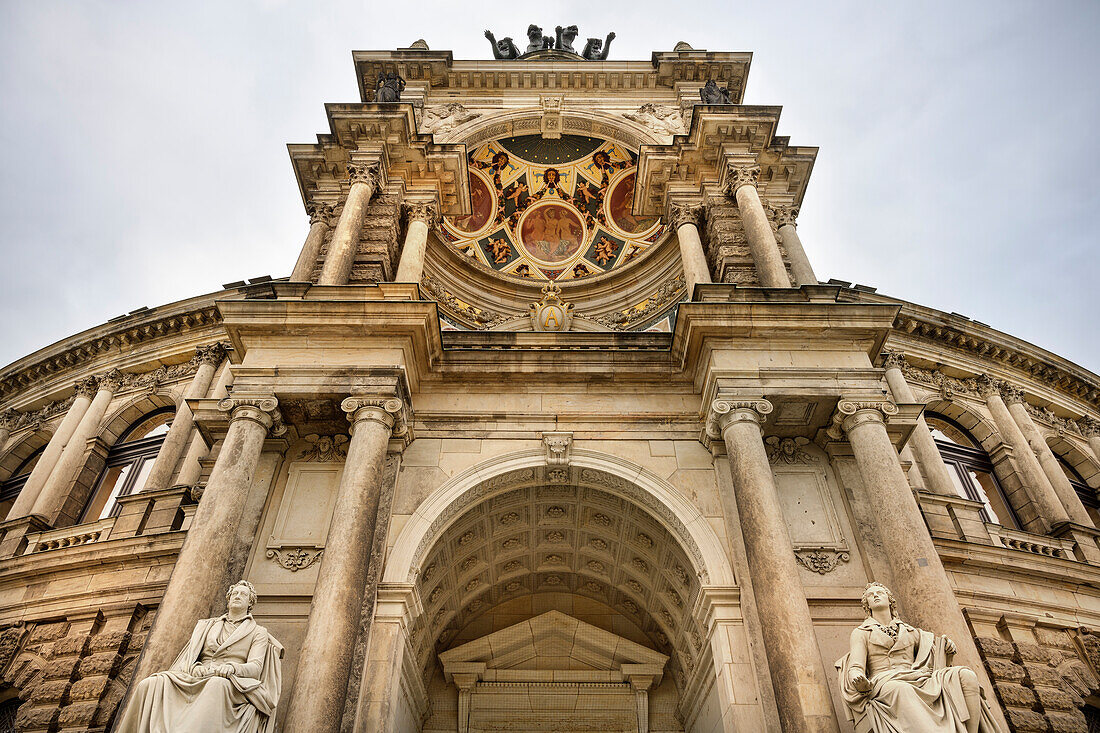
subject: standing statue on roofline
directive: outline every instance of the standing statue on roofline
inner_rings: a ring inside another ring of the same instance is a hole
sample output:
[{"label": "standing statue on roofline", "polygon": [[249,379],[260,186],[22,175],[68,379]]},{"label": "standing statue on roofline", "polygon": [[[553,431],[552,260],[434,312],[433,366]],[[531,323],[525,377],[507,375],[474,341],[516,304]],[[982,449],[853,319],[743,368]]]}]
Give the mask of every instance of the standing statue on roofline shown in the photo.
[{"label": "standing statue on roofline", "polygon": [[732,104],[731,97],[731,91],[728,86],[724,89],[719,87],[714,79],[709,79],[700,91],[700,97],[703,104],[714,105],[727,105]]},{"label": "standing statue on roofline", "polygon": [[379,74],[377,83],[375,89],[375,103],[395,103],[400,101],[400,96],[406,85],[405,80],[396,72],[390,72],[387,74]]},{"label": "standing statue on roofline", "polygon": [[906,624],[896,616],[896,602],[890,590],[880,582],[867,584],[861,600],[867,619],[851,633],[849,653],[836,662],[841,691],[849,719],[858,733],[897,733],[909,731],[923,733],[1002,733],[982,695],[977,675],[968,666],[950,666],[950,659],[956,651],[954,641]]},{"label": "standing statue on roofline", "polygon": [[529,53],[553,48],[553,39],[542,34],[542,28],[534,24],[530,24],[527,33],[529,41],[526,52]]},{"label": "standing statue on roofline", "polygon": [[490,30],[485,30],[484,35],[492,44],[495,59],[500,60],[512,60],[518,58],[520,54],[511,37],[504,37],[498,41]]},{"label": "standing statue on roofline", "polygon": [[570,53],[576,53],[573,44],[579,32],[577,25],[571,25],[566,27],[560,26],[556,26],[556,37],[555,50],[564,51]]},{"label": "standing statue on roofline", "polygon": [[252,583],[242,580],[227,590],[227,613],[215,618],[202,619],[197,623],[189,641],[167,671],[155,673],[136,684],[132,699],[114,728],[114,733],[274,733],[276,711],[281,689],[281,660],[284,648],[265,628],[256,624],[250,612],[257,599]]}]

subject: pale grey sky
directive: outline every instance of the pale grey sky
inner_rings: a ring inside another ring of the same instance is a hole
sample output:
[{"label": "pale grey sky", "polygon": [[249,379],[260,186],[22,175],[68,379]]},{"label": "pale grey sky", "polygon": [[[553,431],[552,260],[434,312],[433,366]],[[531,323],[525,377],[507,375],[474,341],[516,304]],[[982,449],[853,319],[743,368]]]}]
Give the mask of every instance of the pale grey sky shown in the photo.
[{"label": "pale grey sky", "polygon": [[754,52],[745,103],[784,105],[779,134],[821,148],[798,225],[818,275],[875,286],[885,294],[970,316],[1100,372],[1097,245],[1100,89],[1100,2],[888,2],[577,2],[513,3],[407,2],[70,2],[2,0],[0,7],[0,365],[140,306],[155,306],[219,288],[220,284],[266,274],[288,275],[308,227],[284,145],[327,131],[323,103],[358,101],[350,51],[404,47],[422,36],[434,50],[452,49],[456,58],[490,58],[483,30],[520,37],[529,22],[580,25],[582,38],[617,31],[611,59],[643,59],[684,39],[697,48]]}]

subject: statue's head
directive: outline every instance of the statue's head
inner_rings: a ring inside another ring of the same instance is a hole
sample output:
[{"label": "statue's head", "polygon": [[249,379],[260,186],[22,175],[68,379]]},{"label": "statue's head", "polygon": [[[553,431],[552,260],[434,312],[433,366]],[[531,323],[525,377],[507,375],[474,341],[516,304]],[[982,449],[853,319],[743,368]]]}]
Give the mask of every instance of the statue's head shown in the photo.
[{"label": "statue's head", "polygon": [[496,45],[498,50],[503,54],[511,52],[513,41],[512,37],[506,37],[497,41]]},{"label": "statue's head", "polygon": [[233,585],[227,590],[226,595],[227,605],[231,607],[235,604],[243,601],[247,595],[247,607],[246,611],[250,613],[257,600],[257,595],[254,586],[248,581],[243,579]]},{"label": "statue's head", "polygon": [[592,52],[597,53],[601,51],[603,46],[603,40],[598,38],[588,38],[587,41],[587,49]]},{"label": "statue's head", "polygon": [[542,35],[542,28],[532,23],[527,30],[527,34],[530,41],[535,42],[541,41]]},{"label": "statue's head", "polygon": [[563,29],[562,34],[562,38],[571,43],[577,36],[579,32],[578,26],[574,25],[571,25]]},{"label": "statue's head", "polygon": [[872,582],[867,585],[863,593],[861,600],[861,604],[866,615],[870,616],[874,608],[880,607],[884,604],[888,604],[891,617],[897,617],[896,600],[891,591],[884,584],[877,582]]}]

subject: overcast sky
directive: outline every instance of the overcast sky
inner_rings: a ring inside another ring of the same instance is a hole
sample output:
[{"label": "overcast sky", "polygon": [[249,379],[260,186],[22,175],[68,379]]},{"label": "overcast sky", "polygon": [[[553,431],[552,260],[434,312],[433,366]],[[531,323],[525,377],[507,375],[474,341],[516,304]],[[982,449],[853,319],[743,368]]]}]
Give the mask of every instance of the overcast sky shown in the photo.
[{"label": "overcast sky", "polygon": [[799,231],[818,275],[874,286],[882,293],[975,318],[1100,372],[1097,217],[1100,207],[1100,82],[1100,2],[992,2],[632,2],[487,3],[447,2],[65,2],[0,0],[0,365],[137,307],[162,305],[258,275],[288,275],[308,227],[285,146],[328,130],[323,103],[358,101],[350,50],[398,48],[423,37],[433,50],[451,49],[457,59],[491,58],[483,29],[521,38],[528,23],[580,26],[582,38],[617,31],[611,59],[643,59],[682,40],[709,50],[753,51],[745,103],[784,105],[778,134],[821,148],[800,216]]}]

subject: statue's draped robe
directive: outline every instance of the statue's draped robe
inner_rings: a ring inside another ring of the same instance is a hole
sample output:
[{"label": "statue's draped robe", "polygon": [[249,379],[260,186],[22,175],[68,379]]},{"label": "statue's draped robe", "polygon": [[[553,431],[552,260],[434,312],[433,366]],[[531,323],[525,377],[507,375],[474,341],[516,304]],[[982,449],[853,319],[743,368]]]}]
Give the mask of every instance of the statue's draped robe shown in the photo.
[{"label": "statue's draped robe", "polygon": [[[280,695],[282,646],[249,615],[234,629],[227,628],[225,616],[199,620],[189,642],[167,671],[155,673],[138,684],[131,701],[115,729],[115,733],[275,733],[275,709]],[[210,670],[229,663],[235,670],[228,676],[195,677],[191,672],[199,664]]]},{"label": "statue's draped robe", "polygon": [[[948,666],[944,638],[897,621],[898,632],[896,640],[880,629],[879,625],[868,618],[856,631],[867,633],[867,668],[864,673],[873,687],[867,693],[856,690],[848,678],[852,667],[848,654],[836,662],[842,694],[850,721],[854,723],[857,733],[965,733],[969,715],[963,695],[960,673],[966,667]],[[983,698],[980,733],[1002,733]]]}]

